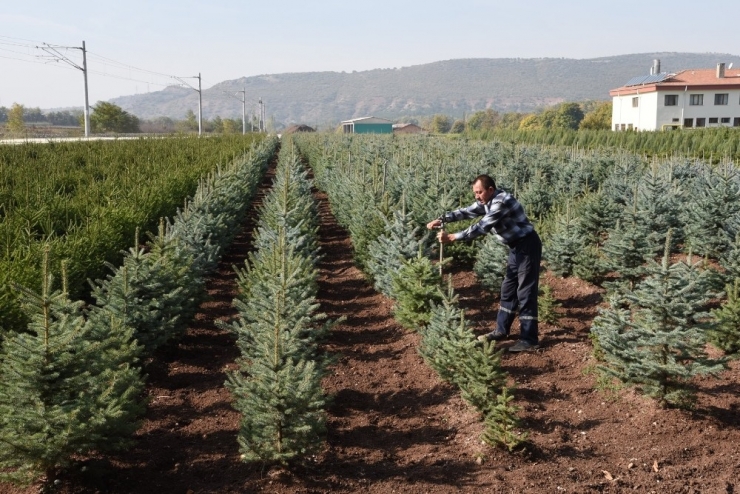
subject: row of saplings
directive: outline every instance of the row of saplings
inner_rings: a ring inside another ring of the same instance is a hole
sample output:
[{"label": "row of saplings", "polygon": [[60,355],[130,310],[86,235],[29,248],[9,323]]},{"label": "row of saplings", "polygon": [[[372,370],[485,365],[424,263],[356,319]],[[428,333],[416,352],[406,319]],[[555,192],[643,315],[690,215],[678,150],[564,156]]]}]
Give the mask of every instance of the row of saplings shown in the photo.
[{"label": "row of saplings", "polygon": [[[486,427],[482,439],[488,444],[513,449],[525,442],[528,435],[518,427],[517,409],[512,402],[513,398],[507,385],[507,375],[501,366],[501,351],[496,351],[494,343],[479,343],[458,302],[452,288],[442,289],[442,278],[437,268],[430,259],[430,239],[421,234],[411,215],[403,209],[391,213],[389,219],[369,207],[357,206],[357,198],[361,193],[349,192],[342,187],[344,183],[335,176],[336,170],[314,162],[314,170],[318,186],[326,191],[337,220],[350,232],[358,264],[373,281],[376,289],[394,301],[394,316],[404,327],[421,332],[422,339],[419,351],[427,363],[446,381],[458,387],[463,398],[480,412]],[[480,273],[487,271],[485,277],[487,285],[498,290],[505,270],[507,250],[486,240],[484,251],[487,255],[484,261],[479,262]],[[372,236],[371,230],[378,231],[377,222],[378,217],[383,223],[380,233]],[[552,301],[548,296],[542,300]]]},{"label": "row of saplings", "polygon": [[237,270],[240,293],[233,303],[238,310],[238,318],[229,325],[223,324],[235,333],[241,354],[238,369],[229,373],[226,385],[234,397],[234,407],[242,415],[238,437],[242,459],[247,462],[282,463],[301,459],[317,451],[324,444],[327,398],[320,384],[327,371],[329,360],[320,350],[318,344],[326,335],[331,325],[317,309],[318,211],[306,170],[296,156],[283,147],[272,188],[261,207],[253,242],[254,251],[249,255],[244,267]]},{"label": "row of saplings", "polygon": [[266,140],[256,149],[202,180],[193,198],[170,220],[162,221],[158,234],[141,246],[138,237],[119,267],[109,266],[112,274],[93,283],[93,305],[69,299],[64,272],[58,285],[48,270],[48,250],[45,259],[40,291],[21,287],[24,309],[31,322],[24,332],[6,335],[0,350],[0,480],[26,485],[42,478],[48,483],[59,483],[58,476],[77,458],[127,447],[145,407],[143,367],[159,347],[183,333],[203,298],[205,277],[215,269],[223,248],[231,242],[236,227],[242,220],[277,144],[276,140]]}]

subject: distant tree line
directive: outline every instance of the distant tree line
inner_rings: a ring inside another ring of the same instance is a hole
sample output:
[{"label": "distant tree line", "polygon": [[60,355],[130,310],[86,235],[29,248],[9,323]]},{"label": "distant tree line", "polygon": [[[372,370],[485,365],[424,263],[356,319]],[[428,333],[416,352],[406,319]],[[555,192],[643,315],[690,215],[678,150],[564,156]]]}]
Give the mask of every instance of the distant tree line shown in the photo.
[{"label": "distant tree line", "polygon": [[486,134],[494,131],[543,130],[551,129],[572,130],[586,129],[593,130],[610,130],[611,123],[612,103],[590,101],[581,103],[567,102],[532,113],[520,113],[516,112],[502,113],[492,109],[477,111],[460,119],[454,119],[448,115],[438,114],[419,119],[405,119],[413,123],[418,124],[432,133],[447,134],[460,134],[464,133],[476,135]]},{"label": "distant tree line", "polygon": [[[188,110],[182,120],[176,120],[169,117],[160,117],[149,120],[142,120],[112,103],[101,101],[91,107],[90,122],[92,133],[192,133],[198,131],[198,120],[193,110]],[[26,134],[36,124],[84,127],[84,116],[82,111],[67,111],[43,113],[39,108],[27,108],[15,102],[11,108],[0,107],[0,129],[4,127],[10,135]],[[202,120],[203,132],[208,133],[231,134],[242,133],[243,123],[241,119],[233,119],[217,117]],[[246,122],[248,133],[259,127],[256,120]],[[275,122],[271,122],[274,131]]]},{"label": "distant tree line", "polygon": [[[26,108],[21,105],[17,105],[23,108],[22,115],[22,119],[24,123],[32,124],[37,123],[47,123],[52,125],[69,126],[74,126],[79,125],[79,119],[82,115],[82,111],[64,111],[43,113],[39,108]],[[4,124],[8,122],[11,111],[17,104],[15,104],[10,109],[6,107],[0,107],[0,123]]]}]

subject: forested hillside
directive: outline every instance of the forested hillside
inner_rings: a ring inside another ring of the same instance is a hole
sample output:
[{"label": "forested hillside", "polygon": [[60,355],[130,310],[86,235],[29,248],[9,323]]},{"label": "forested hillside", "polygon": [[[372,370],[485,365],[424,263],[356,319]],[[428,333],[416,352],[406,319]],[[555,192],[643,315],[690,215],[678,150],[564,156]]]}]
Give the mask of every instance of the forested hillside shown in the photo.
[{"label": "forested hillside", "polygon": [[[458,59],[400,68],[388,68],[357,72],[318,72],[274,74],[240,78],[215,84],[204,73],[203,110],[205,118],[222,117],[241,118],[242,104],[234,92],[246,89],[249,113],[253,113],[260,98],[266,103],[266,118],[285,125],[297,122],[322,126],[335,124],[342,120],[371,115],[392,119],[441,113],[456,116],[488,108],[500,111],[528,112],[540,107],[566,101],[609,100],[609,90],[622,85],[634,76],[648,74],[654,58],[660,59],[662,71],[675,72],[686,69],[714,67],[719,62],[739,64],[740,56],[714,53],[644,53],[589,59],[543,58]],[[140,118],[154,118],[160,115],[182,120],[188,110],[197,111],[198,94],[189,88],[171,87],[161,91],[117,98],[111,101]]]}]

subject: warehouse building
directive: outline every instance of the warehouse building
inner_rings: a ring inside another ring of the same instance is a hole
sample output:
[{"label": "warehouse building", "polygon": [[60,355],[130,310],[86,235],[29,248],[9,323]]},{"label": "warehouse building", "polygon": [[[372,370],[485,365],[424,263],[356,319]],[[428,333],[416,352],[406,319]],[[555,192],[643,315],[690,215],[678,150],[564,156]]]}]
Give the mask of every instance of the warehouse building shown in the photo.
[{"label": "warehouse building", "polygon": [[393,123],[392,121],[370,116],[371,117],[364,117],[348,120],[342,122],[342,131],[346,134],[350,133],[361,134],[375,133],[376,134],[391,134],[393,131]]}]

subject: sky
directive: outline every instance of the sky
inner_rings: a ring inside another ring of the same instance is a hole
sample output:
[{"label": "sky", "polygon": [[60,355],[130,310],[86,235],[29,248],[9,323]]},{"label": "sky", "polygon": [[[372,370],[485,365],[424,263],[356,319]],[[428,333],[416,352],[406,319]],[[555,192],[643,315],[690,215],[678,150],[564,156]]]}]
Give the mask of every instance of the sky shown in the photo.
[{"label": "sky", "polygon": [[38,0],[25,2],[3,1],[0,7],[0,106],[10,107],[14,103],[46,109],[84,106],[84,77],[81,68],[83,40],[87,53],[89,103],[158,90],[173,84],[189,85],[197,90],[199,73],[203,90],[222,81],[263,74],[324,71],[361,71],[379,68],[398,68],[450,59],[471,58],[564,58],[587,59],[635,53],[676,52],[740,54],[740,0],[673,1],[653,0],[606,2],[595,0],[519,0],[515,1],[481,0],[276,0],[272,1],[234,0],[205,1],[191,0]]}]

